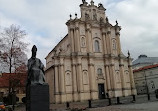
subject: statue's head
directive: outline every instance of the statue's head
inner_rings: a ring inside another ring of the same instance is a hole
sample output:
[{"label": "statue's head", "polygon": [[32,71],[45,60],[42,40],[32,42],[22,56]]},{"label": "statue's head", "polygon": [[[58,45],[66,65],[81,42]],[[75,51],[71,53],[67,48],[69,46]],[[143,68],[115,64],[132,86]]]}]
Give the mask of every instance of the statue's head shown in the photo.
[{"label": "statue's head", "polygon": [[37,47],[34,45],[32,48],[32,58],[36,58]]}]

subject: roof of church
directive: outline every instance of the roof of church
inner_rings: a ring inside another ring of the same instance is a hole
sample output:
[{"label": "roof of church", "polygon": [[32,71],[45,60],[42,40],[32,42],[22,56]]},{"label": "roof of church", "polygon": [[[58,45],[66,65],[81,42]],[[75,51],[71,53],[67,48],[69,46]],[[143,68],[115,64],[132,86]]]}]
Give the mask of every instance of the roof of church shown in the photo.
[{"label": "roof of church", "polygon": [[158,64],[154,64],[156,65],[151,65],[140,68],[138,69],[132,71],[134,72],[139,72],[140,71],[149,69],[158,67]]},{"label": "roof of church", "polygon": [[64,38],[61,39],[59,43],[57,43],[57,44],[48,54],[45,58],[46,59],[50,53],[52,53],[61,42],[69,35],[67,33]]},{"label": "roof of church", "polygon": [[133,61],[133,65],[142,64],[153,64],[158,63],[158,57],[148,57],[145,55],[141,55],[137,58],[139,59],[135,59],[137,60]]}]

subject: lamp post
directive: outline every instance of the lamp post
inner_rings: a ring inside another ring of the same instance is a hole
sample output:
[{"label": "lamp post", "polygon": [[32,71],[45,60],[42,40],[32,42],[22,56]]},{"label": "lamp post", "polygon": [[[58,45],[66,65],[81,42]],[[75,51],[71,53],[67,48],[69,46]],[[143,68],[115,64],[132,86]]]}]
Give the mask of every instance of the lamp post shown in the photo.
[{"label": "lamp post", "polygon": [[148,87],[146,75],[145,70],[144,70],[145,82],[146,86],[145,84],[146,88],[147,92],[146,90],[147,95],[149,101],[150,99],[149,88]]}]

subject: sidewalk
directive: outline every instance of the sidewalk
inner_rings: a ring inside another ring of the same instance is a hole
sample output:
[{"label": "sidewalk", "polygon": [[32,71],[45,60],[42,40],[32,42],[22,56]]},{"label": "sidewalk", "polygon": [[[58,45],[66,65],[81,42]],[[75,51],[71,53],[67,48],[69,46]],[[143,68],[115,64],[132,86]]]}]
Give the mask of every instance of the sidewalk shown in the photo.
[{"label": "sidewalk", "polygon": [[[75,110],[72,111],[77,111],[77,109],[80,109],[80,111],[84,110],[87,111],[158,111],[158,101],[155,97],[155,95],[151,95],[151,100],[149,101],[148,102],[147,95],[139,95],[137,96],[136,97],[136,102],[134,103],[130,102],[133,100],[132,96],[126,97],[122,97],[121,96],[120,101],[122,104],[117,105],[116,102],[116,98],[113,98],[112,101],[112,105],[110,106],[108,106],[108,101],[107,99],[99,100],[92,101],[92,108],[88,108],[88,101],[78,102],[74,102],[70,103],[70,108]],[[49,111],[71,111],[66,108],[66,104],[50,104],[50,108],[51,110]],[[25,105],[21,105],[21,106],[15,109],[15,111],[25,111]]]}]

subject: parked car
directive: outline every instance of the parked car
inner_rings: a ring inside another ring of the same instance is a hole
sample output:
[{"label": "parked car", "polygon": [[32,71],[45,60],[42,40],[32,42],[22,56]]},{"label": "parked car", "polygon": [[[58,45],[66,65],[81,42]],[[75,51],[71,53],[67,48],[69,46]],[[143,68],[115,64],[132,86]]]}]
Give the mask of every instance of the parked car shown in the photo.
[{"label": "parked car", "polygon": [[0,111],[5,111],[6,108],[5,107],[4,103],[2,102],[0,102]]}]

